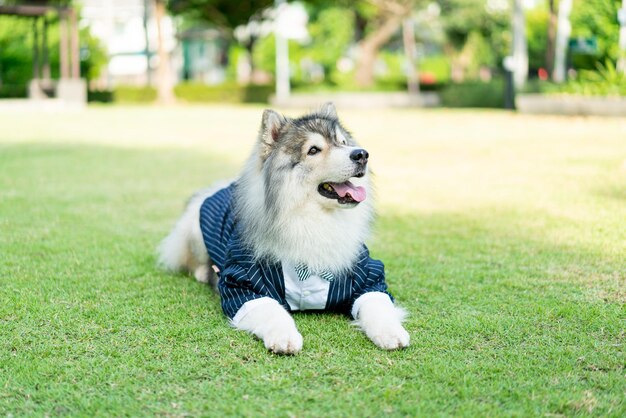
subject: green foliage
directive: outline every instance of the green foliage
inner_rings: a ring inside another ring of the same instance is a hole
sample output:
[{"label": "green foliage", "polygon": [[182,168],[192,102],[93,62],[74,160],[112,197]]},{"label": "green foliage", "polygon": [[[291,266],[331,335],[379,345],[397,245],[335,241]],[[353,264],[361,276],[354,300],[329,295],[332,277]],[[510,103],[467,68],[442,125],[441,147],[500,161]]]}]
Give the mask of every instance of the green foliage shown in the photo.
[{"label": "green foliage", "polygon": [[480,34],[482,38],[489,46],[490,53],[479,56],[478,60],[492,67],[498,67],[502,61],[503,57],[508,54],[511,38],[510,31],[510,10],[493,10],[489,9],[487,0],[437,0],[441,7],[441,18],[449,45],[456,50],[462,50],[472,34]]},{"label": "green foliage", "polygon": [[[273,34],[259,39],[255,44],[252,55],[253,67],[273,74],[275,73],[276,50],[275,49],[275,38]],[[294,59],[293,58],[290,53],[290,59]]]},{"label": "green foliage", "polygon": [[229,29],[234,29],[236,26],[247,23],[252,16],[265,8],[269,7],[273,4],[273,0],[245,0],[241,1],[223,0],[168,0],[168,9],[174,14],[190,19],[203,21]]},{"label": "green foliage", "polygon": [[397,84],[406,83],[406,74],[404,70],[406,58],[402,52],[395,51],[381,50],[378,54],[378,59],[383,63],[382,68],[384,68],[384,72],[375,76],[376,83],[382,84]]},{"label": "green foliage", "polygon": [[181,99],[188,102],[193,102],[244,103],[268,103],[269,97],[273,92],[275,88],[271,85],[249,85],[243,86],[232,83],[212,86],[200,83],[187,82],[185,83],[179,83],[174,90],[177,98]]},{"label": "green foliage", "polygon": [[575,0],[571,16],[572,32],[571,36],[588,38],[595,37],[598,43],[599,53],[596,59],[599,62],[604,62],[608,59],[615,62],[619,56],[619,24],[617,21],[617,12],[621,5],[621,0]]},{"label": "green foliage", "polygon": [[549,12],[543,3],[542,6],[526,11],[526,28],[528,49],[529,67],[530,69],[546,68],[546,52],[548,40],[548,32]]},{"label": "green foliage", "polygon": [[[30,20],[17,18],[12,16],[0,16],[0,79],[3,85],[26,86],[32,77],[32,25]],[[54,51],[51,51],[51,66],[53,70],[58,61],[58,57],[54,55]]]},{"label": "green foliage", "polygon": [[91,35],[89,28],[83,28],[80,30],[81,50],[81,59],[80,66],[81,76],[89,80],[94,80],[100,77],[103,68],[105,68],[108,62],[108,55],[105,47],[99,39]]},{"label": "green foliage", "polygon": [[488,40],[479,31],[472,31],[468,36],[461,53],[462,56],[467,57],[467,64],[465,67],[465,75],[471,79],[477,79],[479,76],[479,72],[482,67],[486,67],[490,68],[497,67],[496,57]]},{"label": "green foliage", "polygon": [[93,90],[89,89],[87,93],[87,98],[88,102],[105,103],[109,103],[114,102],[115,98],[114,96],[114,92],[110,90]]},{"label": "green foliage", "polygon": [[559,94],[567,94],[587,96],[603,96],[622,97],[626,96],[626,75],[616,70],[615,64],[606,59],[605,64],[596,63],[596,70],[579,70],[576,77],[563,84],[556,84],[551,82],[535,80],[530,81],[525,88],[525,92],[532,93]]},{"label": "green foliage", "polygon": [[354,36],[354,14],[352,10],[346,8],[334,7],[323,10],[319,13],[316,20],[310,23],[308,28],[312,41],[310,44],[304,47],[302,52],[303,58],[309,58],[315,62],[320,64],[324,67],[325,75],[332,79],[333,75],[336,70],[336,63],[346,52],[352,41]]},{"label": "green foliage", "polygon": [[421,74],[425,75],[429,74],[434,76],[436,83],[440,84],[443,83],[447,83],[450,79],[450,70],[451,70],[449,57],[442,55],[435,55],[431,56],[427,56],[421,59],[419,63],[419,69]]},{"label": "green foliage", "polygon": [[597,63],[597,71],[584,70],[580,70],[576,78],[559,87],[559,92],[590,96],[626,96],[626,75],[616,69],[615,65],[611,61],[607,59],[604,65]]},{"label": "green foliage", "polygon": [[237,77],[237,66],[240,59],[248,53],[246,49],[242,46],[235,43],[230,43],[228,51],[228,56],[226,72],[226,79],[231,81],[235,81]]},{"label": "green foliage", "polygon": [[474,81],[468,81],[461,83],[452,83],[445,86],[441,92],[441,100],[444,107],[500,108],[504,106],[504,94],[505,84],[502,79],[494,79],[488,82]]},{"label": "green foliage", "polygon": [[0,98],[25,98],[28,94],[28,90],[26,85],[0,85]]},{"label": "green foliage", "polygon": [[[174,88],[175,95],[180,100],[192,103],[267,103],[274,90],[273,85],[251,85],[243,86],[232,82],[219,85],[210,85],[194,82],[178,83]],[[94,102],[101,102],[108,103],[113,102],[121,104],[143,104],[155,102],[158,93],[154,87],[134,86],[122,86],[115,87],[112,91],[89,91],[88,100]]]},{"label": "green foliage", "polygon": [[[311,64],[321,66],[324,73],[325,83],[342,84],[354,75],[338,72],[337,67],[337,61],[346,55],[353,42],[355,34],[355,12],[353,8],[320,2],[324,4],[309,5],[311,19],[308,26],[310,37],[310,43],[302,45],[293,41],[289,41],[289,49],[292,81],[297,84],[311,82],[306,71],[306,65]],[[256,42],[253,52],[253,63],[255,68],[263,70],[273,74],[275,70],[275,45],[274,36],[270,34]],[[359,1],[359,7],[363,6],[365,10],[370,10],[371,6]]]},{"label": "green foliage", "polygon": [[138,103],[136,104],[154,102],[157,97],[157,92],[156,88],[147,86],[129,86],[121,85],[114,88],[113,93],[114,101],[121,103]]},{"label": "green foliage", "polygon": [[[0,16],[0,80],[3,85],[14,86],[26,86],[33,75],[32,69],[33,51],[33,20],[12,16]],[[90,80],[98,77],[102,68],[106,65],[107,59],[105,49],[97,39],[91,35],[88,28],[82,28],[80,32],[81,64],[81,75]],[[59,79],[59,28],[58,21],[52,19],[48,29],[49,57],[52,79]]]}]

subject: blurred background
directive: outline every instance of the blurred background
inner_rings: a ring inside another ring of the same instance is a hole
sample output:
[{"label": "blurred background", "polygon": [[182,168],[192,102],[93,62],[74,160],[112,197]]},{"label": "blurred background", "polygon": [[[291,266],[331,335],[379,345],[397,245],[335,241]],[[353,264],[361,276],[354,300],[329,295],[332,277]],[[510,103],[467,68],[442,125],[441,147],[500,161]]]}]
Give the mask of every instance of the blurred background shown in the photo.
[{"label": "blurred background", "polygon": [[86,101],[113,103],[233,102],[273,103],[282,106],[308,107],[324,100],[335,100],[342,107],[384,106],[421,106],[515,108],[530,113],[626,114],[623,98],[626,93],[626,0],[389,0],[327,1],[131,0],[22,1],[0,0],[0,97],[5,106],[24,105],[25,97],[52,106],[83,105]]}]

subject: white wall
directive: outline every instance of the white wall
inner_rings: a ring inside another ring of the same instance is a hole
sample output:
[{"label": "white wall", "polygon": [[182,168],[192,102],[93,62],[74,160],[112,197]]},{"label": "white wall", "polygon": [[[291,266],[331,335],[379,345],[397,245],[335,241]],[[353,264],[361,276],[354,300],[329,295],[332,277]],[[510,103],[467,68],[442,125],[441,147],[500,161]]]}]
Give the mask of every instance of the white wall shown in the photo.
[{"label": "white wall", "polygon": [[[148,40],[151,57],[150,65],[153,71],[158,67],[158,59],[156,51],[158,41],[153,1],[135,0],[81,0],[81,27],[89,27],[92,35],[100,39],[107,49],[110,59],[104,75],[100,83],[110,87],[116,84],[136,84],[145,85],[148,79],[144,25],[144,6],[148,3]],[[168,16],[162,22],[163,35],[166,50],[173,54],[176,48],[175,27],[173,20]],[[172,74],[178,74],[177,70],[173,69]],[[172,61],[178,64],[180,60],[175,59]]]}]

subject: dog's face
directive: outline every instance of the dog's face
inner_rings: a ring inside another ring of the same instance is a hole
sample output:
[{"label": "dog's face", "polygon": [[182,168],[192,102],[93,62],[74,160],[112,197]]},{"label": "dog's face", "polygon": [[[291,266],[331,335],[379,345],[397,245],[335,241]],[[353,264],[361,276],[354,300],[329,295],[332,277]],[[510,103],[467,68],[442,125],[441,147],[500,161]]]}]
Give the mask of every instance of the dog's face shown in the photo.
[{"label": "dog's face", "polygon": [[273,194],[272,200],[285,202],[287,198],[292,203],[305,202],[315,202],[324,209],[353,208],[368,198],[369,187],[367,166],[369,154],[357,144],[348,132],[343,128],[338,120],[334,106],[328,103],[318,112],[312,113],[297,119],[286,118],[270,110],[264,112],[260,136],[260,162],[266,185],[266,194]]}]

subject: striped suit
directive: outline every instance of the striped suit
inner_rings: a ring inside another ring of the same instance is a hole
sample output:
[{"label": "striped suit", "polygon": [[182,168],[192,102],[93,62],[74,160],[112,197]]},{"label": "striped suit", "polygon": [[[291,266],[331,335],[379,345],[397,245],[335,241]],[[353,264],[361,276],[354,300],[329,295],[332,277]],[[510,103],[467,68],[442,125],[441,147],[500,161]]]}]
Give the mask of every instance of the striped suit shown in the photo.
[{"label": "striped suit", "polygon": [[[204,200],[200,210],[200,225],[206,247],[212,261],[220,271],[218,286],[221,298],[222,308],[227,317],[231,319],[246,302],[263,297],[269,297],[279,302],[286,310],[291,311],[285,295],[285,286],[281,263],[270,263],[254,260],[250,250],[246,248],[240,238],[233,211],[232,199],[235,182]],[[325,309],[342,313],[349,314],[356,299],[368,292],[382,292],[388,295],[383,263],[370,258],[368,249],[364,244],[352,271],[331,281]]]}]

